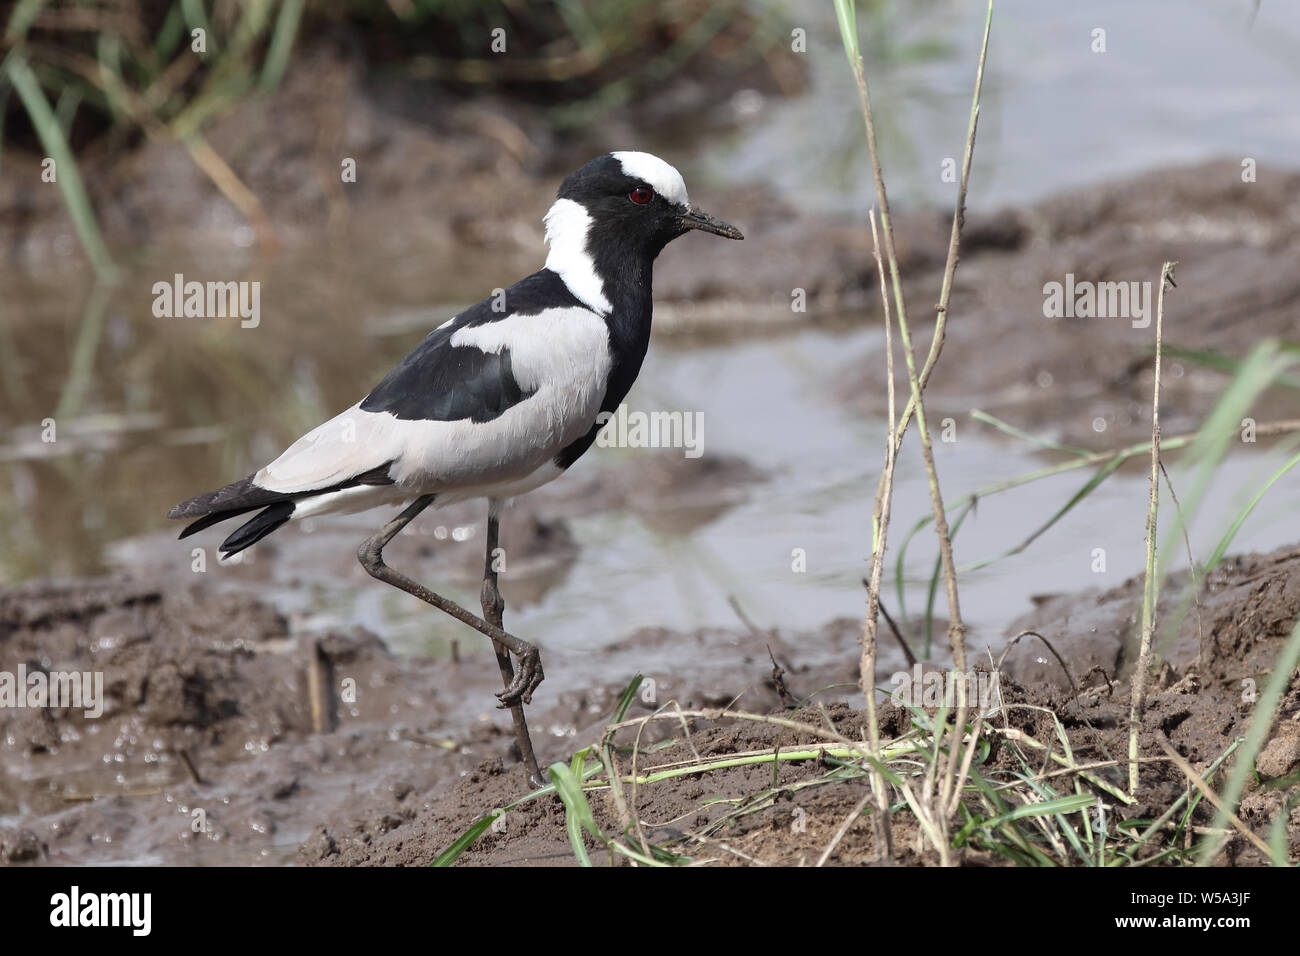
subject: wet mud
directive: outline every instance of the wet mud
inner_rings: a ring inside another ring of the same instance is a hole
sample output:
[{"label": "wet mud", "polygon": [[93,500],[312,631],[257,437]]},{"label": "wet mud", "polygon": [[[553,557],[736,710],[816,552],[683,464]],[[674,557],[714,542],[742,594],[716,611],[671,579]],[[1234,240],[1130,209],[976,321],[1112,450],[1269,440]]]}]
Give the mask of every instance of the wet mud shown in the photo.
[{"label": "wet mud", "polygon": [[[411,865],[429,863],[482,814],[519,798],[530,790],[514,758],[508,726],[491,709],[497,675],[485,653],[449,660],[395,656],[370,632],[291,634],[287,620],[267,604],[199,589],[161,589],[128,579],[27,584],[0,597],[5,668],[103,672],[102,716],[91,719],[78,709],[0,708],[0,852],[8,863],[80,864],[101,862]],[[672,700],[685,709],[726,707],[788,716],[791,700],[805,701],[799,714],[856,738],[863,720],[855,684],[859,620],[843,619],[800,635],[745,628],[683,633],[646,628],[548,679],[552,693],[530,714],[543,760],[561,760],[598,739],[625,683],[648,660],[677,662],[653,672],[628,715],[643,716]],[[1165,738],[1195,767],[1202,770],[1244,732],[1254,714],[1246,681],[1261,687],[1300,609],[1300,551],[1232,558],[1207,577],[1153,691],[1141,741],[1143,755],[1156,756]],[[1123,645],[1141,596],[1136,580],[1113,591],[1047,600],[1007,635],[1032,627],[1055,642],[1074,675],[1078,697],[1055,678],[1041,649],[1021,640],[1008,656],[1002,685],[1008,697],[1058,712],[1082,757],[1123,753],[1128,708]],[[645,789],[644,819],[667,821],[657,838],[679,831],[692,855],[722,863],[811,863],[862,795],[852,785],[803,789],[727,829],[727,852],[688,837],[709,827],[710,797],[732,800],[773,785],[773,770],[765,766],[723,770]],[[461,857],[462,865],[573,865],[561,804],[546,796],[510,812],[503,829],[485,834]],[[1287,795],[1264,784],[1293,773],[1300,762],[1300,682],[1292,681],[1242,804],[1242,819],[1264,829]],[[661,748],[641,758],[658,765],[688,754],[727,755],[772,746],[782,731],[769,726],[721,719],[691,721],[689,738],[678,725],[659,721],[640,743]],[[1152,763],[1132,815],[1148,815],[1185,784],[1177,768]],[[875,858],[869,825],[859,824],[840,843],[831,862],[858,863]],[[1117,640],[1120,650],[1098,662],[1095,646],[1071,640],[1083,626]],[[779,766],[777,783],[795,784],[825,770],[814,760]],[[1238,838],[1226,845],[1221,863],[1262,863],[1257,850]],[[618,830],[615,809],[598,796],[593,803],[602,826]],[[885,729],[902,730],[903,712],[886,705]],[[1294,853],[1300,845],[1300,821],[1294,814],[1286,835]],[[1023,731],[1045,732],[1025,717]],[[783,672],[776,683],[770,652]],[[790,828],[797,807],[804,826]],[[800,742],[787,732],[782,747]]]},{"label": "wet mud", "polygon": [[[1254,716],[1254,695],[1244,690],[1262,685],[1300,610],[1300,550],[1234,558],[1209,575],[1199,594],[1200,618],[1185,621],[1169,665],[1163,668],[1151,692],[1139,746],[1142,757],[1162,757],[1164,740],[1201,773],[1245,732]],[[800,786],[823,776],[829,765],[813,760],[722,769],[642,788],[635,815],[654,824],[647,831],[655,843],[676,838],[681,853],[716,865],[808,865],[817,861],[866,793],[864,781],[831,786]],[[1140,581],[1109,592],[1054,599],[1018,625],[1034,626],[1055,637],[1080,689],[1078,695],[1037,677],[1032,661],[1012,658],[1000,685],[1006,701],[1053,710],[1065,725],[1078,760],[1109,760],[1127,753],[1128,682],[1115,671],[1088,673],[1096,652],[1072,645],[1077,620],[1097,620],[1097,630],[1123,642],[1141,598]],[[396,826],[376,826],[375,817],[319,827],[302,847],[301,862],[331,865],[417,865],[429,863],[486,812],[525,794],[518,771],[491,759]],[[460,858],[459,865],[576,865],[558,797],[533,800],[506,814],[503,824],[484,833]],[[1241,818],[1262,836],[1294,788],[1272,786],[1300,770],[1300,678],[1293,677],[1241,805]],[[693,757],[723,757],[776,746],[792,749],[803,741],[798,733],[765,724],[725,719],[689,721],[689,734],[666,722],[668,747],[642,755],[643,767],[664,766]],[[1120,808],[1122,819],[1155,818],[1188,786],[1180,770],[1166,762],[1146,763],[1135,805]],[[852,699],[830,694],[795,711],[778,705],[771,714],[827,725],[852,740],[863,734],[865,715]],[[878,858],[871,827],[864,815],[842,838],[826,862],[847,865],[870,863]],[[752,711],[773,697],[771,685],[741,671],[714,700],[719,706],[740,694],[736,709]],[[914,826],[906,814],[895,817],[896,863],[934,862],[916,851]],[[1048,740],[1054,731],[1045,712],[1013,709],[1005,726]],[[1257,848],[1235,835],[1215,859],[1218,865],[1261,865],[1267,862]],[[590,803],[604,832],[620,833],[622,818],[608,793],[595,793]],[[811,674],[792,667],[783,679],[801,690],[831,676],[851,682],[852,672]],[[906,730],[906,711],[887,703],[882,713],[882,734]],[[1300,810],[1292,810],[1284,832],[1292,860],[1300,854]],[[744,800],[755,800],[757,809],[714,831],[710,826]],[[957,855],[962,865],[997,865],[1000,861],[972,849]],[[1193,817],[1194,825],[1209,826],[1212,809],[1203,805]],[[603,730],[598,725],[572,743],[594,744]],[[993,754],[990,765],[1017,769],[1010,756]],[[789,649],[795,661],[801,646],[822,635],[800,636]],[[687,693],[680,701],[687,710],[708,699]],[[782,792],[765,806],[754,797],[775,789]],[[597,866],[611,862],[588,841]],[[1098,608],[1110,609],[1104,622],[1094,614]],[[612,693],[599,702],[612,709]]]}]

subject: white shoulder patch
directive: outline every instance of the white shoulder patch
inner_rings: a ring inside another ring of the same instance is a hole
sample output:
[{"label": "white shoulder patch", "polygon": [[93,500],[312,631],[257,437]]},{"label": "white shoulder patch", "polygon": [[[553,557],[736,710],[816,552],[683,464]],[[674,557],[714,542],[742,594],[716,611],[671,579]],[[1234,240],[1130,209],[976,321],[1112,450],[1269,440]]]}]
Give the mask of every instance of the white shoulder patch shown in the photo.
[{"label": "white shoulder patch", "polygon": [[689,207],[689,201],[684,181],[677,169],[655,155],[643,152],[631,151],[620,151],[610,154],[620,163],[625,174],[631,177],[642,180],[671,202]]},{"label": "white shoulder patch", "polygon": [[519,386],[527,392],[553,386],[560,395],[587,389],[602,396],[611,365],[607,324],[599,315],[588,309],[575,306],[545,309],[538,313],[517,315],[460,329],[451,336],[450,344],[457,347],[472,346],[489,353],[500,353],[503,348],[510,349],[512,372]]}]

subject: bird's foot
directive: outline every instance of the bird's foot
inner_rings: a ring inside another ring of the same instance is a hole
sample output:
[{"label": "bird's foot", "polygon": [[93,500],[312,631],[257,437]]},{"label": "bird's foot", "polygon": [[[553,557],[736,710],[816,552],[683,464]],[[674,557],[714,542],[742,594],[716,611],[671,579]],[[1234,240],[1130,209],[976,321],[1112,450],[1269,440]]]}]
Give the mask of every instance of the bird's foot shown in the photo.
[{"label": "bird's foot", "polygon": [[544,679],[544,674],[541,662],[539,648],[526,643],[523,650],[517,653],[518,665],[513,681],[502,691],[496,695],[501,702],[500,707],[504,709],[519,704],[530,704],[533,693]]}]

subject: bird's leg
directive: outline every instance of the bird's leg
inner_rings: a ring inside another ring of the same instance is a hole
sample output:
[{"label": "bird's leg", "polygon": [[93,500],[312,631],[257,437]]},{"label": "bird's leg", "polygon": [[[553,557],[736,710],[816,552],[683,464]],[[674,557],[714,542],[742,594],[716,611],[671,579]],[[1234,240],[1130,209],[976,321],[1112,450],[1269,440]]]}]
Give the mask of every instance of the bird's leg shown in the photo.
[{"label": "bird's leg", "polygon": [[382,557],[382,548],[434,500],[434,495],[426,495],[419,498],[358,548],[358,560],[370,575],[410,594],[477,630],[492,639],[495,645],[504,647],[519,658],[519,672],[505,689],[497,695],[504,706],[530,702],[532,693],[544,678],[538,648],[485,621],[453,602],[433,592],[386,565]]},{"label": "bird's leg", "polygon": [[[499,628],[503,627],[504,601],[498,589],[498,568],[497,555],[499,535],[499,499],[490,499],[487,528],[484,575],[481,593],[481,600],[484,618],[490,624]],[[517,701],[509,705],[522,761],[528,769],[535,785],[542,786],[546,782],[540,770],[533,748],[521,702]],[[509,688],[514,682],[514,670],[507,648],[499,642],[494,640],[494,647],[504,685]]]}]

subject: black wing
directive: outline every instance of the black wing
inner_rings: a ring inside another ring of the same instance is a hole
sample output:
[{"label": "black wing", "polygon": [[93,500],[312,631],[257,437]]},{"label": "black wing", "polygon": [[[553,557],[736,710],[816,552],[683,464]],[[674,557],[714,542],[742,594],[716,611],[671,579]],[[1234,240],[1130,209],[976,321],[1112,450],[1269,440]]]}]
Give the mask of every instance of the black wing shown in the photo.
[{"label": "black wing", "polygon": [[397,419],[452,421],[468,419],[479,423],[493,420],[534,393],[523,391],[514,375],[509,347],[488,353],[473,345],[452,346],[451,339],[459,329],[499,321],[512,316],[536,314],[548,308],[583,307],[554,272],[543,270],[508,288],[500,299],[490,298],[469,308],[444,327],[433,331],[385,377],[360,405],[363,410],[373,412],[390,411]]}]

